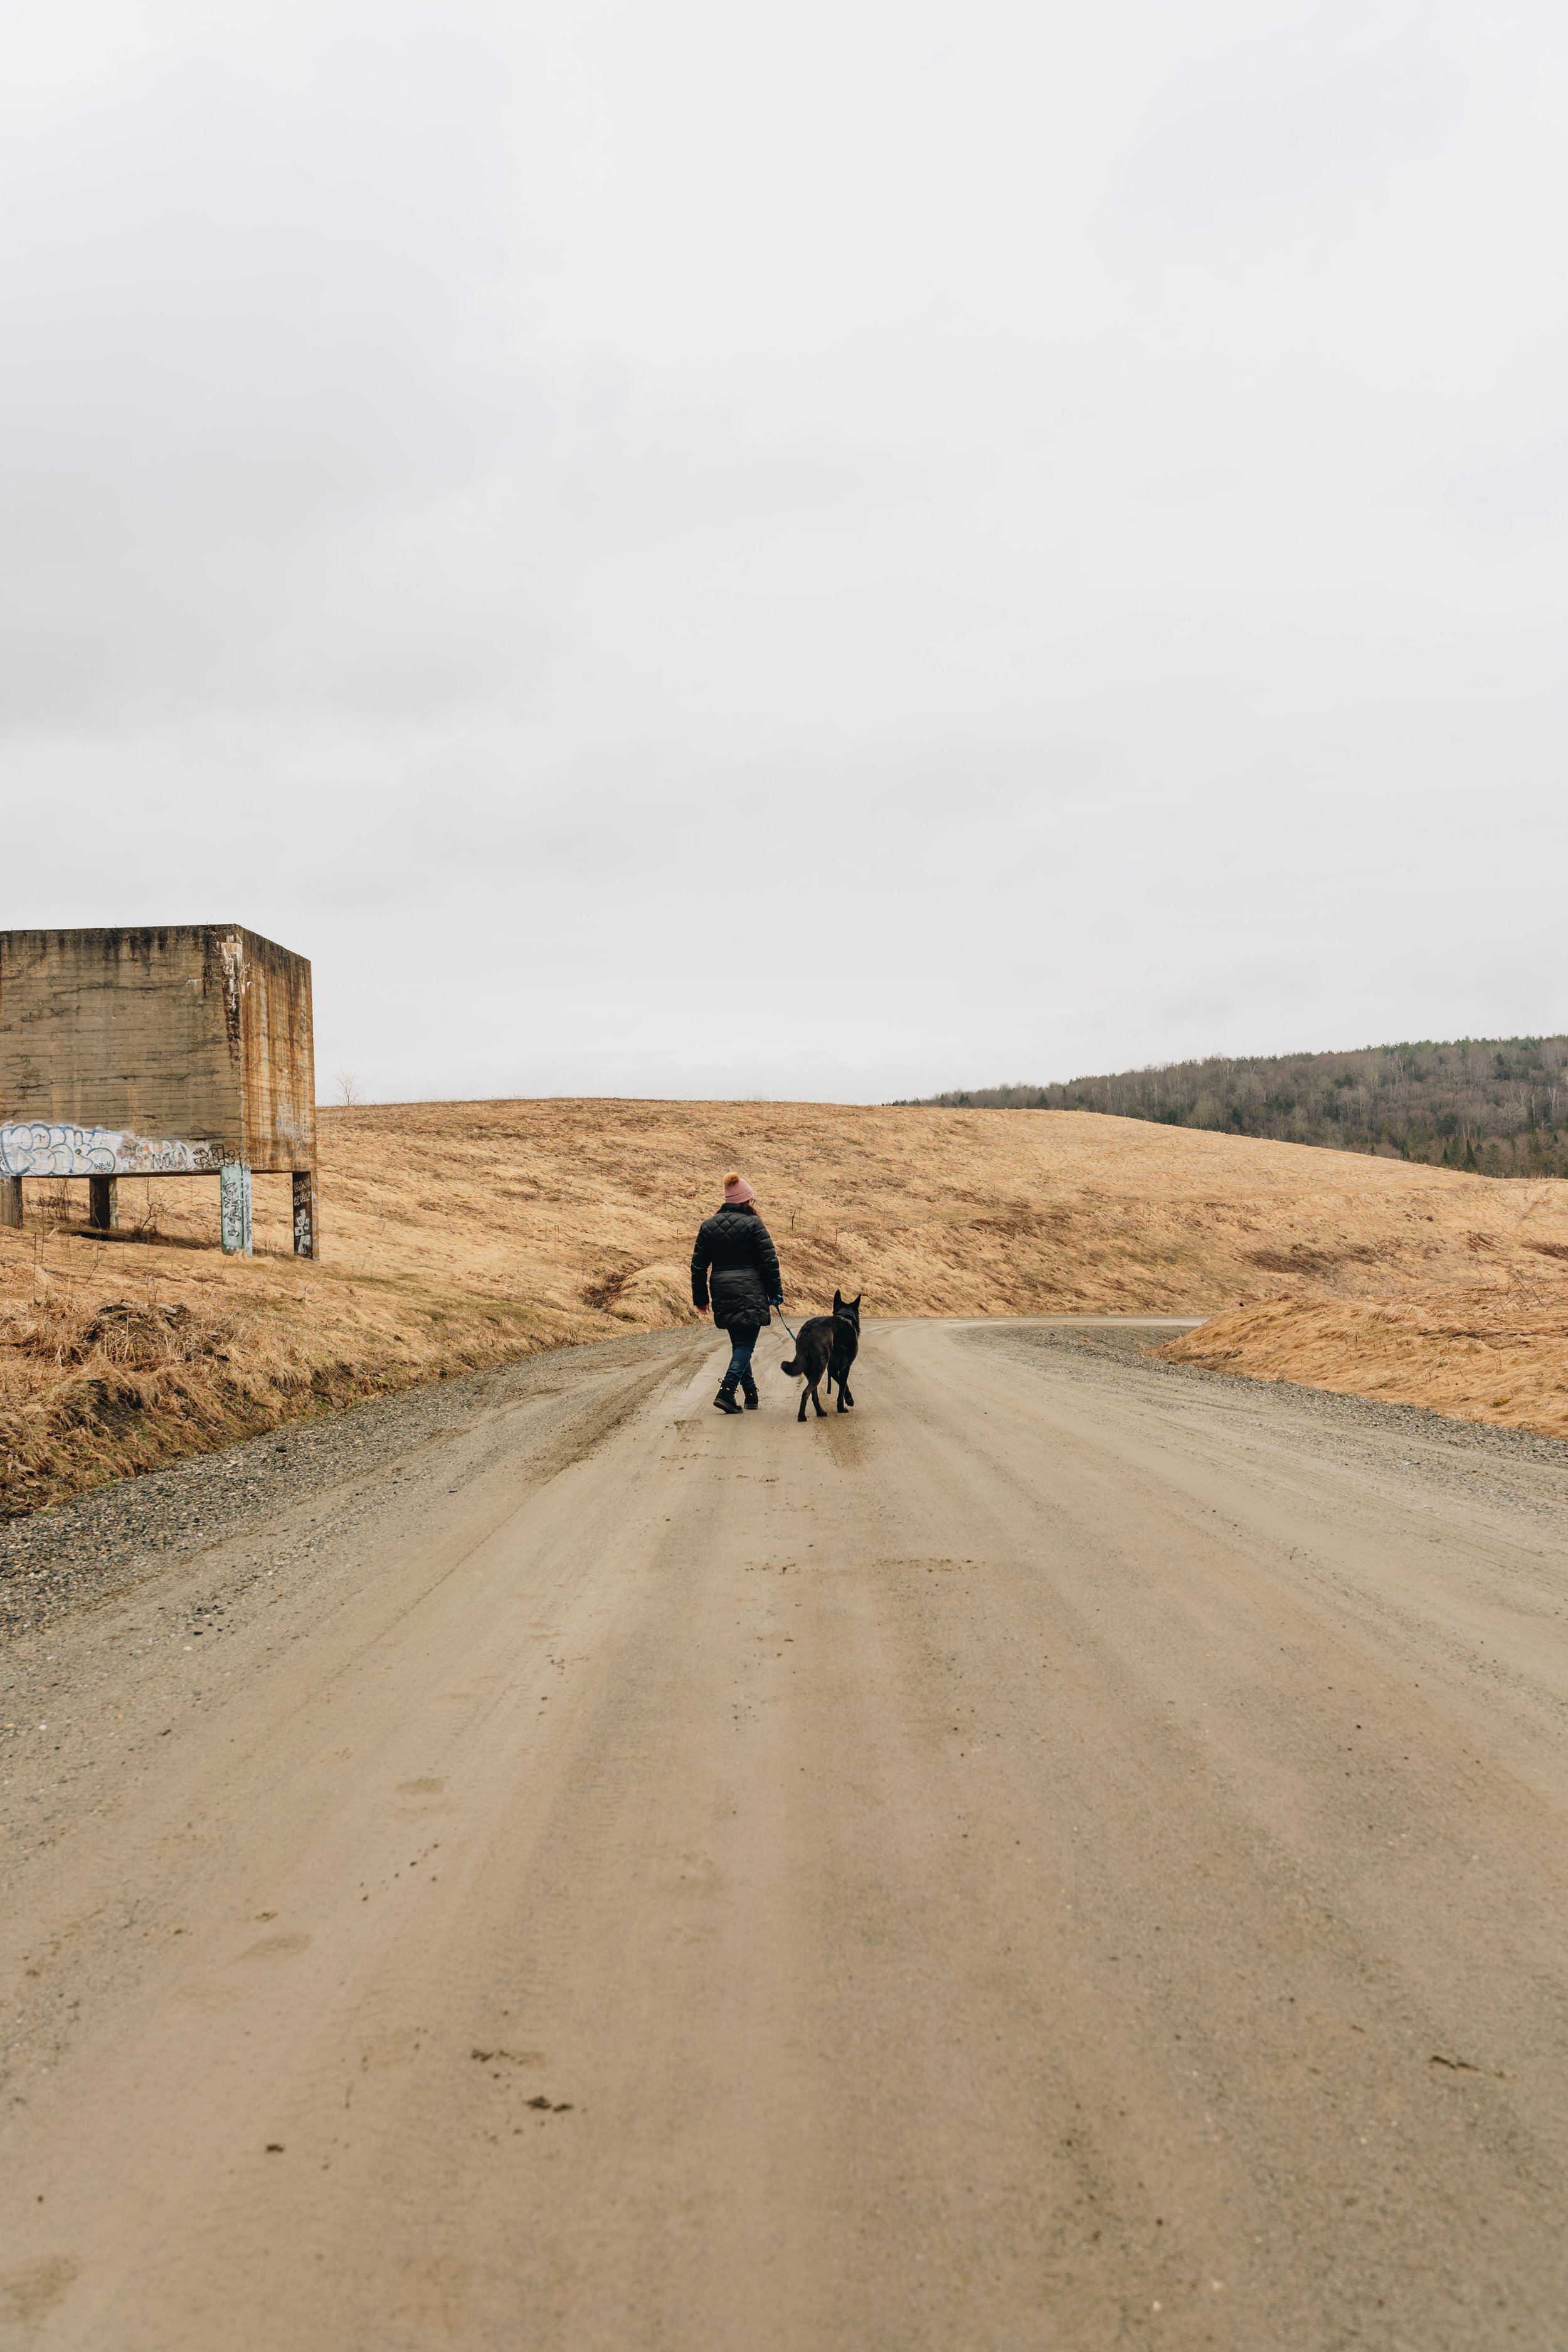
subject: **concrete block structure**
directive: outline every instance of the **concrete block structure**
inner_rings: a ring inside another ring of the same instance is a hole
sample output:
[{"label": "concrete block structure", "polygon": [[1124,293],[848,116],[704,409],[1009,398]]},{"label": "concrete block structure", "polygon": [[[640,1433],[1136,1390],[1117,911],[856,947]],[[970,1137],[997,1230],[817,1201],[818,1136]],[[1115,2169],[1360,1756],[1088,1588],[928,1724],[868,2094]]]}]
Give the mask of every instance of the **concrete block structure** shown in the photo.
[{"label": "concrete block structure", "polygon": [[122,1174],[163,1176],[216,1172],[223,1249],[249,1254],[252,1172],[288,1172],[292,1176],[294,1248],[301,1257],[319,1255],[310,963],[240,926],[208,925],[133,929],[17,930],[0,934],[0,1223],[20,1223],[25,1178],[87,1177],[90,1224],[110,1231],[117,1222],[116,1181]]}]

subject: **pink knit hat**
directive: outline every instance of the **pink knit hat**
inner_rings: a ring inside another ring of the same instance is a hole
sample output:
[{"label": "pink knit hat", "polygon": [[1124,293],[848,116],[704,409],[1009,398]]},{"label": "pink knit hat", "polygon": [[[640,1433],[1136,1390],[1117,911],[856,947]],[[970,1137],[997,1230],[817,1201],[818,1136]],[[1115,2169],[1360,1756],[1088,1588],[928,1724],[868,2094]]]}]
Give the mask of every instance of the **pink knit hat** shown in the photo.
[{"label": "pink knit hat", "polygon": [[737,1204],[752,1202],[754,1198],[753,1189],[739,1173],[731,1173],[725,1180],[723,1190],[723,1198],[726,1204]]}]

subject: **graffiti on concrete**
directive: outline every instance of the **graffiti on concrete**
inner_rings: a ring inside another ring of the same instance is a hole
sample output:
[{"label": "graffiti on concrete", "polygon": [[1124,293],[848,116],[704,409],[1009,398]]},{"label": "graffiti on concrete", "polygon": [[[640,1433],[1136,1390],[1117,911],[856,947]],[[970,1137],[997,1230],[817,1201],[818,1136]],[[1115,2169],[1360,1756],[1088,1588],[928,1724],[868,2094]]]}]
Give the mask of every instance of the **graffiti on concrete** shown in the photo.
[{"label": "graffiti on concrete", "polygon": [[216,1145],[145,1138],[125,1131],[42,1122],[0,1123],[0,1175],[17,1177],[68,1177],[185,1174],[217,1169],[223,1154]]},{"label": "graffiti on concrete", "polygon": [[220,1244],[225,1254],[252,1255],[252,1171],[238,1162],[226,1161],[220,1171]]}]

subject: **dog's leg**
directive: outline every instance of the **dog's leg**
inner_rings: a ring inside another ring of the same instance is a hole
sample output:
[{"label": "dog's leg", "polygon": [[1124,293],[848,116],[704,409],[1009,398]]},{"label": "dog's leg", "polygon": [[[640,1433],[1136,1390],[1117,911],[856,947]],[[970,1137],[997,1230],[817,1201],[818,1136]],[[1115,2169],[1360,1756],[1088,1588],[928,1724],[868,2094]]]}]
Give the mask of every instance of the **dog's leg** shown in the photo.
[{"label": "dog's leg", "polygon": [[814,1381],[811,1386],[810,1392],[813,1404],[817,1417],[826,1417],[826,1412],[817,1391],[817,1384]]},{"label": "dog's leg", "polygon": [[797,1422],[804,1423],[806,1417],[806,1407],[809,1391],[809,1383],[803,1383],[797,1417]]}]

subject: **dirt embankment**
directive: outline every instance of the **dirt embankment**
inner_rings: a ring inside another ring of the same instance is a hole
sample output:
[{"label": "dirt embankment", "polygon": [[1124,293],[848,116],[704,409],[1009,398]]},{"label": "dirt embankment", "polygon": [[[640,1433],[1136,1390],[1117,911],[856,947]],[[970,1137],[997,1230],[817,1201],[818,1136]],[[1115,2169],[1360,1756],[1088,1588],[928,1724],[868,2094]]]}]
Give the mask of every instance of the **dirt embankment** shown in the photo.
[{"label": "dirt embankment", "polygon": [[86,1186],[27,1186],[27,1228],[0,1234],[0,1510],[28,1509],[93,1484],[408,1382],[521,1358],[539,1348],[690,1319],[686,1270],[692,1232],[730,1165],[745,1169],[779,1245],[792,1307],[822,1307],[838,1283],[879,1315],[1206,1312],[1262,1301],[1414,1302],[1463,1291],[1504,1311],[1548,1286],[1568,1298],[1568,1182],[1503,1182],[1371,1159],[1085,1114],[832,1106],[555,1100],[385,1106],[321,1113],[323,1261],[302,1265],[289,1255],[287,1179],[257,1179],[257,1257],[246,1264],[217,1254],[216,1180],[121,1184],[121,1237],[100,1242],[80,1232]]},{"label": "dirt embankment", "polygon": [[0,1517],[38,1507],[95,1486],[414,1382],[514,1360],[543,1347],[604,1334],[604,1318],[554,1315],[527,1303],[467,1296],[422,1282],[384,1280],[360,1270],[299,1265],[279,1254],[239,1265],[207,1252],[150,1244],[133,1248],[53,1234],[32,1236],[25,1252],[5,1234],[0,1243]]},{"label": "dirt embankment", "polygon": [[1286,1300],[1223,1315],[1159,1349],[1165,1358],[1267,1381],[1285,1381],[1391,1402],[1415,1404],[1441,1413],[1568,1438],[1568,1285],[1488,1293],[1471,1289],[1422,1301]]}]

